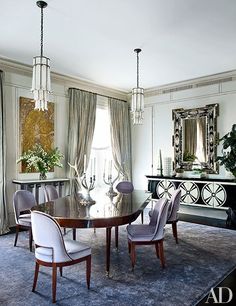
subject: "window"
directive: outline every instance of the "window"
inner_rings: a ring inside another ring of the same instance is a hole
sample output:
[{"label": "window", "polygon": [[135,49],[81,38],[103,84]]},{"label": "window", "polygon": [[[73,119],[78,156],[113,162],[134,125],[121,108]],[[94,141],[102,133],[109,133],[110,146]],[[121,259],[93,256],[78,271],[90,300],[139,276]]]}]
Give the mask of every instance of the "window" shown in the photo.
[{"label": "window", "polygon": [[111,168],[111,162],[112,164],[112,174],[113,180],[117,174],[117,172],[114,168],[114,163],[112,160],[111,138],[110,131],[110,127],[109,116],[107,107],[99,107],[98,105],[96,112],[96,120],[91,152],[91,159],[96,159],[96,179],[95,186],[101,188],[106,188],[103,178],[104,172],[105,170],[106,178],[107,179],[108,172]]}]

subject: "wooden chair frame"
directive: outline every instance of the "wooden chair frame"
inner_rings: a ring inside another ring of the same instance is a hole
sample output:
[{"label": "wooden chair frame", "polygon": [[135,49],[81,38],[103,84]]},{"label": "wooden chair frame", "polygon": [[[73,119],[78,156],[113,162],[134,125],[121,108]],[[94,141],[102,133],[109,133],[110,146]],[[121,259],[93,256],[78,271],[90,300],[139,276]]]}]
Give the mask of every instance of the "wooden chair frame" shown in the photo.
[{"label": "wooden chair frame", "polygon": [[20,229],[25,229],[29,230],[29,246],[31,253],[32,251],[32,243],[33,239],[32,234],[32,228],[24,225],[25,226],[18,224],[17,223],[15,229],[16,231],[14,245],[14,247],[16,247],[18,238],[18,235],[20,231]]},{"label": "wooden chair frame", "polygon": [[128,241],[128,248],[131,259],[132,266],[132,270],[133,272],[136,261],[136,254],[135,249],[136,245],[152,245],[154,244],[155,246],[157,258],[159,258],[161,263],[162,268],[165,268],[166,264],[165,263],[164,249],[163,244],[163,239],[152,241],[131,241],[129,238]]},{"label": "wooden chair frame", "polygon": [[57,268],[59,268],[60,272],[60,276],[62,276],[62,271],[63,267],[73,265],[79,263],[83,261],[86,261],[86,274],[87,288],[90,289],[91,268],[91,255],[89,255],[78,259],[65,262],[57,263],[51,262],[53,263],[51,263],[36,259],[35,265],[35,269],[33,285],[32,292],[35,292],[35,290],[37,283],[39,268],[41,264],[41,266],[52,267],[52,302],[55,303],[56,301],[56,294],[57,274]]}]

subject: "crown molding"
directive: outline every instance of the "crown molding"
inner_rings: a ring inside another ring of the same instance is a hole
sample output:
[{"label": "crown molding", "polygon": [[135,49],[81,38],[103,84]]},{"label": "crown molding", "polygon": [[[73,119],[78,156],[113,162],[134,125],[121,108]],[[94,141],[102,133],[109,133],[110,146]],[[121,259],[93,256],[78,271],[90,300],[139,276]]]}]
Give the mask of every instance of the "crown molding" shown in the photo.
[{"label": "crown molding", "polygon": [[174,92],[190,89],[213,85],[216,84],[220,84],[224,82],[228,82],[236,80],[236,70],[230,70],[232,71],[228,71],[210,75],[202,77],[181,81],[149,88],[144,91],[145,97],[149,97],[158,95],[167,94]]},{"label": "crown molding", "polygon": [[[68,89],[70,87],[75,87],[79,89],[91,91],[100,95],[104,95],[123,100],[127,100],[127,96],[128,92],[116,89],[103,86],[91,81],[76,77],[62,74],[55,72],[51,71],[51,81],[61,83]],[[0,57],[0,67],[3,71],[17,73],[29,76],[30,78],[32,75],[32,66],[8,59]]]}]

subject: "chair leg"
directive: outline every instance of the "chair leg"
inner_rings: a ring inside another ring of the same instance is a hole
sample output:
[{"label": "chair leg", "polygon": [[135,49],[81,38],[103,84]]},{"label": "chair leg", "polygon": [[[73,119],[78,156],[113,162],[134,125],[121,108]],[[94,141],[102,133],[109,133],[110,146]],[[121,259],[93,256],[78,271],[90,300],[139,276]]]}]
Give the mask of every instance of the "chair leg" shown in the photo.
[{"label": "chair leg", "polygon": [[176,221],[172,223],[172,227],[173,235],[175,239],[177,244],[178,244],[178,240],[177,229],[177,222]]},{"label": "chair leg", "polygon": [[94,234],[96,234],[96,228],[94,228]]},{"label": "chair leg", "polygon": [[59,267],[60,273],[61,278],[63,275],[63,268],[61,267]]},{"label": "chair leg", "polygon": [[35,266],[34,280],[33,283],[32,292],[34,292],[36,287],[38,276],[39,269],[39,265],[36,261]]},{"label": "chair leg", "polygon": [[65,236],[66,234],[66,228],[63,228],[64,234]]},{"label": "chair leg", "polygon": [[158,242],[155,243],[156,254],[159,259],[159,251]]},{"label": "chair leg", "polygon": [[131,245],[129,241],[128,242],[128,249],[129,255],[131,252]]},{"label": "chair leg", "polygon": [[87,288],[90,289],[90,285],[91,269],[91,257],[90,255],[86,261],[86,276],[87,284]]},{"label": "chair leg", "polygon": [[115,226],[115,245],[118,250],[118,240],[119,230],[118,226]]},{"label": "chair leg", "polygon": [[19,227],[20,229],[19,225],[16,225],[16,233],[15,237],[14,246],[15,247],[17,243],[19,231]]},{"label": "chair leg", "polygon": [[30,227],[29,232],[29,244],[30,252],[32,252],[32,246],[33,238],[32,234],[32,230]]},{"label": "chair leg", "polygon": [[144,212],[142,210],[141,215],[141,222],[143,225],[144,219]]},{"label": "chair leg", "polygon": [[57,267],[54,263],[52,266],[52,302],[55,303],[56,301],[56,290],[57,274]]},{"label": "chair leg", "polygon": [[165,262],[164,251],[163,244],[163,240],[161,240],[157,243],[159,243],[159,255],[162,268],[165,268]]},{"label": "chair leg", "polygon": [[132,269],[133,272],[134,268],[136,261],[135,247],[135,243],[131,242],[131,257]]},{"label": "chair leg", "polygon": [[73,228],[73,240],[76,240],[76,228]]}]

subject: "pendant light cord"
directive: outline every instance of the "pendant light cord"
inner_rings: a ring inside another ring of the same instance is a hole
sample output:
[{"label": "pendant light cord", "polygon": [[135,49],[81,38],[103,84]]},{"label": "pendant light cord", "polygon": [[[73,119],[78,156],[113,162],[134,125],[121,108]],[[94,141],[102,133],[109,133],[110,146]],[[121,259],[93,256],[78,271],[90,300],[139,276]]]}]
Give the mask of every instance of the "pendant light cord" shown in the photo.
[{"label": "pendant light cord", "polygon": [[41,7],[41,57],[43,57],[43,7]]},{"label": "pendant light cord", "polygon": [[139,88],[139,52],[137,52],[137,88]]}]

